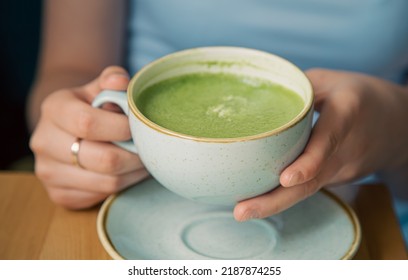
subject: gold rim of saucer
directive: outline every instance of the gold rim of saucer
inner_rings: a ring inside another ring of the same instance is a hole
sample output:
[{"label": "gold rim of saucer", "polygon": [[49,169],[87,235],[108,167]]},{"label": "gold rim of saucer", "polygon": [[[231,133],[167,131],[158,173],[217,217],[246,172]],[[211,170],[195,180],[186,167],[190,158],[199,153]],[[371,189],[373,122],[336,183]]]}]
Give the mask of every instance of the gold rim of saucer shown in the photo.
[{"label": "gold rim of saucer", "polygon": [[326,189],[321,189],[320,191],[324,193],[336,202],[337,202],[339,206],[341,206],[348,216],[351,221],[353,225],[354,233],[354,239],[349,249],[341,259],[342,260],[349,260],[353,258],[355,254],[356,254],[361,242],[362,237],[361,226],[359,222],[358,218],[354,210],[345,202],[338,196],[332,192]]},{"label": "gold rim of saucer", "polygon": [[[357,252],[358,248],[360,247],[362,236],[361,226],[359,222],[358,218],[354,210],[350,206],[334,193],[326,189],[322,189],[318,192],[320,192],[327,196],[340,206],[348,216],[353,226],[354,232],[354,238],[348,250],[339,260],[349,260],[353,258]],[[111,242],[107,234],[106,227],[106,220],[107,214],[111,205],[120,193],[109,196],[105,201],[104,201],[98,213],[97,218],[97,233],[99,237],[101,243],[104,248],[109,255],[115,260],[125,260],[125,258],[119,254],[119,253]]]},{"label": "gold rim of saucer", "polygon": [[104,248],[111,257],[116,260],[124,260],[124,259],[116,250],[107,235],[107,232],[105,226],[106,219],[109,208],[111,204],[117,196],[119,194],[115,194],[108,197],[103,203],[101,207],[97,216],[97,233],[99,237],[101,243]]},{"label": "gold rim of saucer", "polygon": [[[131,80],[127,92],[127,97],[130,110],[138,119],[151,128],[161,133],[198,142],[225,143],[250,141],[263,138],[281,133],[292,127],[302,121],[309,113],[313,109],[314,99],[313,89],[310,81],[301,69],[291,62],[282,57],[263,51],[249,48],[222,46],[216,47],[203,47],[184,50],[164,56],[146,65],[139,71],[136,74]],[[273,57],[277,60],[281,61],[290,65],[300,73],[303,75],[307,83],[308,90],[311,92],[311,98],[306,102],[304,107],[298,115],[289,122],[282,126],[266,132],[254,135],[232,138],[216,138],[198,137],[176,132],[160,126],[146,118],[139,110],[133,101],[133,90],[135,82],[142,74],[163,61],[164,60],[173,59],[182,56],[186,53],[195,52],[200,52],[204,50],[220,50],[226,48],[231,49],[242,50],[254,54],[259,54],[265,56]]]}]

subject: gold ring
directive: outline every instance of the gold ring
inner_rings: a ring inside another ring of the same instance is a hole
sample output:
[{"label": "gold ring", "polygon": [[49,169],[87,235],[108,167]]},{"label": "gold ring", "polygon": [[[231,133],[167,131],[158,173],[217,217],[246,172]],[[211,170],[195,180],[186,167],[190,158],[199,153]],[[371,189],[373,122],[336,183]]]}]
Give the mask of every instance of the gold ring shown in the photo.
[{"label": "gold ring", "polygon": [[84,167],[80,164],[78,156],[79,154],[80,146],[80,142],[83,140],[79,138],[76,138],[75,142],[71,145],[72,161],[74,163],[72,164],[81,168],[83,168]]}]

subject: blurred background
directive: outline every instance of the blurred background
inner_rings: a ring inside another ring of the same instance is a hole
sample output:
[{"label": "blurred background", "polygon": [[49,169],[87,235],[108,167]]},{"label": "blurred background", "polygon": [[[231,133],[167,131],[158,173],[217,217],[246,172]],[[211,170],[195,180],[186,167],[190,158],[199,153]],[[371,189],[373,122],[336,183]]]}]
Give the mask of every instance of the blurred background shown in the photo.
[{"label": "blurred background", "polygon": [[25,103],[32,82],[34,77],[38,54],[40,39],[42,4],[42,0],[0,0],[0,7],[0,102],[1,106],[0,115],[0,170],[11,169],[28,170],[32,170],[32,156],[28,146],[29,138],[29,133],[26,124]]}]

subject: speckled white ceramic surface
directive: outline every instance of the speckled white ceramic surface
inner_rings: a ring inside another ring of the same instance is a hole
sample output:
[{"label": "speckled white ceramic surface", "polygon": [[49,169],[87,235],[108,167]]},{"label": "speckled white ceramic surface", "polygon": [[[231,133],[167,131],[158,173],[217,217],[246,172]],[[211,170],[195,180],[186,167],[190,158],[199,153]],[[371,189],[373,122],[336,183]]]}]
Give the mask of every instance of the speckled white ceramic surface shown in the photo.
[{"label": "speckled white ceramic surface", "polygon": [[352,210],[331,193],[320,192],[280,214],[267,219],[249,221],[241,223],[234,220],[232,214],[232,207],[203,204],[188,200],[169,191],[153,179],[149,179],[107,200],[103,205],[98,216],[98,234],[103,245],[109,254],[115,259],[298,259],[347,259],[352,257],[358,248],[361,234],[358,221]]}]

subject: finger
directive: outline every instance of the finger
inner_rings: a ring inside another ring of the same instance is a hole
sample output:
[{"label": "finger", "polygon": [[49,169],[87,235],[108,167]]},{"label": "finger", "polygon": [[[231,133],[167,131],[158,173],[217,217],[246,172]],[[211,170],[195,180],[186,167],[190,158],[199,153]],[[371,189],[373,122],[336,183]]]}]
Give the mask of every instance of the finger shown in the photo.
[{"label": "finger", "polygon": [[101,173],[113,175],[118,175],[144,169],[144,166],[138,155],[127,151],[113,144],[104,142],[97,142],[82,140],[80,143],[80,150],[78,155],[78,159],[82,166],[86,169]]},{"label": "finger", "polygon": [[280,179],[281,185],[285,187],[295,186],[313,179],[318,175],[323,166],[337,150],[342,144],[344,140],[347,136],[352,126],[353,118],[355,114],[352,110],[352,106],[348,107],[342,104],[338,105],[340,103],[341,94],[336,94],[327,99],[321,113],[320,117],[315,126],[312,132],[311,137],[303,153],[290,165],[282,172]]},{"label": "finger", "polygon": [[42,109],[42,115],[47,119],[51,121],[60,128],[77,137],[90,140],[103,141],[120,141],[130,139],[130,131],[127,117],[122,114],[94,108],[85,102],[81,100],[70,90],[60,90],[52,95],[43,102]]},{"label": "finger", "polygon": [[[117,175],[133,171],[144,168],[144,167],[138,155],[131,153],[111,143],[82,140],[79,143],[78,160],[83,168],[95,172],[113,175]],[[73,160],[73,156],[71,151],[71,147],[75,140],[75,137],[57,127],[53,127],[53,123],[40,123],[36,132],[42,133],[44,139],[49,139],[48,133],[49,135],[52,131],[53,139],[59,139],[56,141],[42,141],[38,140],[36,135],[32,137],[31,148],[34,152],[53,159],[60,162],[68,164],[72,164]]]},{"label": "finger", "polygon": [[99,87],[103,89],[122,90],[126,90],[127,87],[129,82],[129,75],[125,69],[121,67],[117,66],[110,66],[105,69],[101,74],[99,80]]},{"label": "finger", "polygon": [[97,173],[72,165],[61,163],[49,158],[40,156],[36,158],[36,163],[35,170],[38,177],[50,185],[57,187],[61,186],[88,191],[107,194],[117,193],[127,187],[148,177],[149,175],[145,169],[142,169],[124,174],[119,176],[115,176]]},{"label": "finger", "polygon": [[50,200],[59,205],[65,208],[75,210],[89,208],[94,206],[101,202],[109,196],[109,194],[100,193],[87,191],[65,187],[56,188],[46,183],[43,183],[47,191]]},{"label": "finger", "polygon": [[101,74],[94,80],[88,84],[84,88],[84,93],[85,99],[87,103],[91,103],[94,99],[103,89],[120,90],[126,90],[130,79],[129,75],[125,69],[121,67],[117,66],[109,66],[103,70]]},{"label": "finger", "polygon": [[306,186],[298,186],[290,188],[279,187],[272,191],[266,194],[240,202],[235,206],[234,211],[234,218],[238,221],[245,221],[251,219],[255,219],[267,217],[278,213],[285,210],[290,207],[314,193],[318,189],[313,187],[316,185],[311,183]]},{"label": "finger", "polygon": [[287,209],[317,192],[323,186],[331,182],[331,181],[339,171],[340,162],[336,159],[332,159],[320,174],[311,180],[299,185],[290,188],[286,188],[281,186],[263,195],[240,202],[236,206],[234,210],[234,218],[239,221],[244,221],[255,218],[264,218],[281,212]]}]

